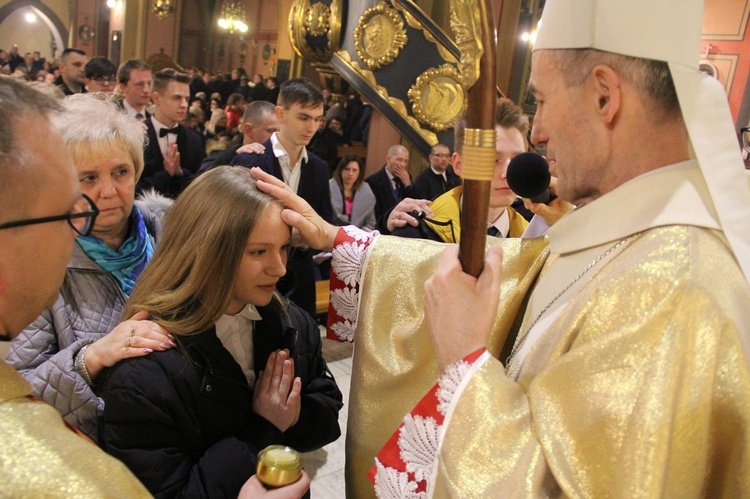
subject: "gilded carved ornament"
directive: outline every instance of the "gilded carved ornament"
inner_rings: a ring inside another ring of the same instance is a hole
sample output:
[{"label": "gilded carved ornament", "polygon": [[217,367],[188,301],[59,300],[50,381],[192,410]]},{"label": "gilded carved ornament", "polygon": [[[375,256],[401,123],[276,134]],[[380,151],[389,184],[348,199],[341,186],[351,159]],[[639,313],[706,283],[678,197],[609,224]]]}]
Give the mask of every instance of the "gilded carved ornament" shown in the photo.
[{"label": "gilded carved ornament", "polygon": [[455,126],[456,118],[465,111],[467,104],[467,95],[462,84],[462,77],[454,66],[449,64],[445,64],[437,68],[432,68],[427,70],[420,75],[413,86],[409,89],[408,94],[414,115],[421,122],[428,125],[437,131],[443,131]]},{"label": "gilded carved ornament", "polygon": [[376,69],[388,65],[396,59],[408,40],[403,20],[400,14],[387,3],[382,1],[376,5],[367,9],[360,17],[358,24],[354,31],[355,49],[360,60],[370,69]]},{"label": "gilded carved ornament", "polygon": [[[288,26],[290,40],[293,47],[300,57],[313,62],[328,62],[334,51],[338,50],[341,25],[341,0],[333,0],[329,5],[324,2],[315,2],[311,4],[309,0],[295,0],[290,11]],[[316,40],[312,47],[308,37],[320,38],[327,37],[323,40]]]},{"label": "gilded carved ornament", "polygon": [[394,0],[394,5],[404,16],[408,25],[413,28],[421,30],[427,40],[435,45],[439,54],[444,61],[456,64],[458,62],[451,52],[439,42],[435,38],[409,11],[404,8],[401,0]]},{"label": "gilded carved ornament", "polygon": [[471,88],[479,77],[480,66],[480,60],[484,51],[482,43],[481,12],[479,0],[451,0],[451,27],[461,54],[460,61],[462,80],[465,88]]},{"label": "gilded carved ornament", "polygon": [[437,144],[438,140],[437,135],[429,130],[422,128],[418,120],[408,114],[405,103],[401,100],[395,97],[389,96],[387,89],[377,84],[375,76],[371,71],[360,67],[357,61],[352,61],[350,54],[344,50],[340,50],[333,55],[344,63],[356,73],[385,100],[389,103],[392,108],[418,133],[423,137],[425,141],[431,145]]}]

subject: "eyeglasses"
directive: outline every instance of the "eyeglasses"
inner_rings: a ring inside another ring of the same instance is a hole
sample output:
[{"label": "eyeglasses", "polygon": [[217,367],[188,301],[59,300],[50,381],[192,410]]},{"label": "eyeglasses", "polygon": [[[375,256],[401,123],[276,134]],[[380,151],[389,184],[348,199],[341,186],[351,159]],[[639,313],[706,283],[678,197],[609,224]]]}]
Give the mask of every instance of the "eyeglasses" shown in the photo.
[{"label": "eyeglasses", "polygon": [[451,156],[451,154],[445,153],[433,153],[432,155],[437,157],[446,158],[450,158]]},{"label": "eyeglasses", "polygon": [[72,210],[68,214],[40,218],[17,221],[6,223],[0,225],[0,230],[50,222],[66,220],[71,227],[81,236],[86,236],[90,235],[99,212],[99,210],[91,199],[83,193],[82,196],[76,203]]},{"label": "eyeglasses", "polygon": [[113,75],[113,77],[100,77],[92,78],[92,80],[102,85],[113,85],[116,83],[116,79]]}]

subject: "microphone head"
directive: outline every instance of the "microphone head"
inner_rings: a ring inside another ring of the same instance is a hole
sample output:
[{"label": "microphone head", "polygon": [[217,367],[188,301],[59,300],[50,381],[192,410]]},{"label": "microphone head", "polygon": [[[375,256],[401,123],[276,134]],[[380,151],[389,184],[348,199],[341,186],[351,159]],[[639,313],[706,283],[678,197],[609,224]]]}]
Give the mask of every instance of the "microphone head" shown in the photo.
[{"label": "microphone head", "polygon": [[549,165],[546,159],[538,154],[533,152],[524,152],[509,161],[507,177],[508,179],[508,185],[512,191],[524,198],[532,198],[542,193],[549,188],[549,184],[552,177],[549,172]]},{"label": "microphone head", "polygon": [[507,182],[512,191],[518,195],[525,198],[533,198],[545,192],[549,187],[551,179],[551,175],[549,171],[549,166],[545,158],[538,154],[531,152],[524,152],[514,157],[510,162],[507,169]]}]

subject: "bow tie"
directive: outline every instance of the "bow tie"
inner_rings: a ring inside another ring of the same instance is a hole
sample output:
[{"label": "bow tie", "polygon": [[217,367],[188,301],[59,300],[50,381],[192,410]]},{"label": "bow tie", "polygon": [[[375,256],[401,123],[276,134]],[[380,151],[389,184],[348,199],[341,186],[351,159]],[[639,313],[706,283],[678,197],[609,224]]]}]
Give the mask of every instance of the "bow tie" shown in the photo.
[{"label": "bow tie", "polygon": [[178,125],[172,128],[164,128],[160,129],[159,133],[159,137],[163,137],[171,133],[174,134],[178,134],[180,126]]}]

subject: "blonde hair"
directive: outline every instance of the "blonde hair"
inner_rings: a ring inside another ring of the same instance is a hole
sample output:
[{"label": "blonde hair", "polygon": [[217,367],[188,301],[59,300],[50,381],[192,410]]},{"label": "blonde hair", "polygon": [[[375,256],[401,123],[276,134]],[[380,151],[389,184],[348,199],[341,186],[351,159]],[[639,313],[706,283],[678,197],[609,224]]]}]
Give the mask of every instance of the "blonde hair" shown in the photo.
[{"label": "blonde hair", "polygon": [[219,122],[222,118],[226,118],[226,114],[224,110],[218,108],[213,110],[210,118],[209,123],[206,127],[212,134],[216,134],[216,127],[218,126]]},{"label": "blonde hair", "polygon": [[229,306],[239,266],[249,237],[259,216],[271,203],[280,203],[269,195],[259,191],[247,168],[220,166],[198,177],[178,198],[166,216],[163,236],[154,257],[139,278],[123,312],[123,317],[127,318],[140,311],[150,311],[150,319],[177,335],[188,335],[203,332],[216,322]]},{"label": "blonde hair", "polygon": [[144,166],[143,150],[144,136],[143,127],[139,121],[118,109],[115,103],[94,94],[76,94],[63,99],[64,111],[55,116],[54,123],[77,164],[81,157],[106,157],[113,151],[122,150],[128,153],[133,161],[136,182],[141,176]]}]

